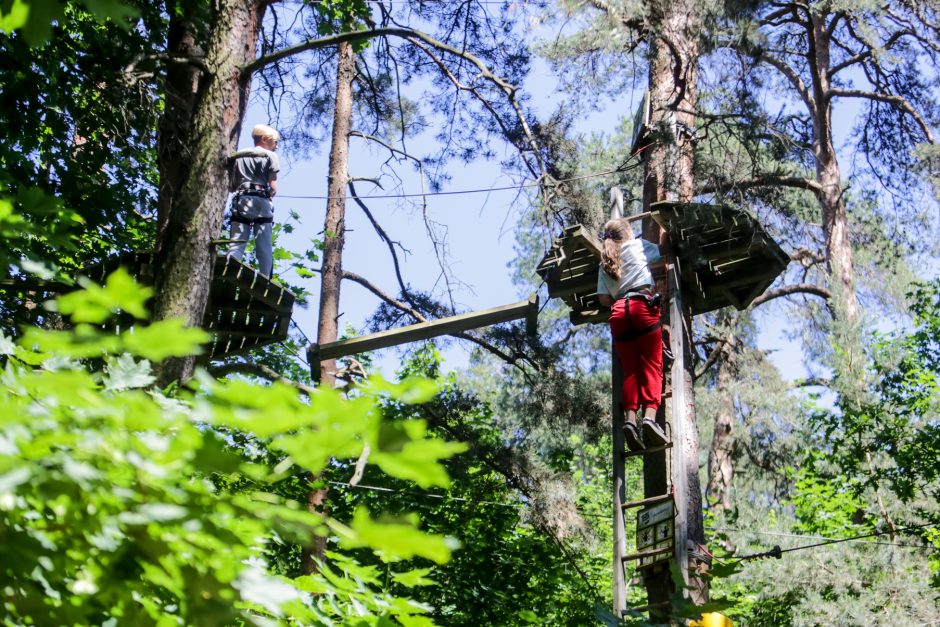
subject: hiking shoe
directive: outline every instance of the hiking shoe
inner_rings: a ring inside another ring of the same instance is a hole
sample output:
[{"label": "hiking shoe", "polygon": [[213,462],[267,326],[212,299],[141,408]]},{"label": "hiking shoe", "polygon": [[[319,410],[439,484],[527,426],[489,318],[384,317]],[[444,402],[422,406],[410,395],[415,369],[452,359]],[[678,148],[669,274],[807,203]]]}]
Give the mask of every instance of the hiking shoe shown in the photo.
[{"label": "hiking shoe", "polygon": [[644,446],[640,434],[640,432],[636,424],[629,422],[625,422],[623,426],[623,430],[628,450],[633,451],[638,451],[643,450]]},{"label": "hiking shoe", "polygon": [[643,420],[642,425],[644,443],[648,446],[652,446],[657,447],[664,446],[668,443],[668,439],[659,424],[649,418]]}]

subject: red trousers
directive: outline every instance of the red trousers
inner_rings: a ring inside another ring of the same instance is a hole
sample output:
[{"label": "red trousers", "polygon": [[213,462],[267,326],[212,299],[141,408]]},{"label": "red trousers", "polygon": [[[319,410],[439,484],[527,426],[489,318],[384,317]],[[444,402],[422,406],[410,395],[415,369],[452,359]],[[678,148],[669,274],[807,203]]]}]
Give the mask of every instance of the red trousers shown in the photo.
[{"label": "red trousers", "polygon": [[659,327],[640,336],[633,337],[625,341],[617,341],[621,336],[645,329],[660,322],[661,314],[659,307],[651,306],[643,299],[621,299],[614,302],[609,320],[612,335],[615,341],[614,348],[623,370],[622,405],[625,410],[637,410],[641,406],[645,408],[657,408],[661,405],[663,368],[662,351],[662,331]]}]

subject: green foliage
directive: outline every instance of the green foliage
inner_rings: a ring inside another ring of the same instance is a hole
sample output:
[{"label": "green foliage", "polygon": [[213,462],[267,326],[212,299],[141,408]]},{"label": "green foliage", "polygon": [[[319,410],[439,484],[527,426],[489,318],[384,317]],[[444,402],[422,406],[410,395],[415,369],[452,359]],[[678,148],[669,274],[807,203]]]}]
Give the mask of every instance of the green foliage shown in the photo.
[{"label": "green foliage", "polygon": [[[371,9],[367,0],[324,0],[310,3],[324,20],[318,26],[318,32],[322,35],[329,35],[365,28],[365,21],[371,16]],[[362,42],[361,46],[368,45],[368,42]]]},{"label": "green foliage", "polygon": [[[50,37],[53,24],[63,18],[68,4],[60,0],[4,0],[0,5],[0,31],[7,33],[19,31],[27,42],[33,46],[43,43]],[[126,24],[128,19],[137,15],[137,11],[121,0],[84,0],[80,2],[100,20],[111,19],[120,24]]]},{"label": "green foliage", "polygon": [[823,480],[811,471],[811,465],[800,471],[801,476],[796,481],[793,502],[798,523],[796,530],[806,533],[838,538],[863,534],[871,531],[871,526],[862,523],[864,516],[865,502],[849,482]]},{"label": "green foliage", "polygon": [[[152,389],[149,359],[194,352],[207,337],[200,331],[183,329],[173,320],[135,329],[134,334],[117,336],[81,323],[72,332],[31,329],[16,343],[0,335],[0,354],[6,362],[0,393],[0,586],[5,590],[4,613],[10,622],[40,624],[160,624],[215,625],[269,618],[294,624],[429,625],[428,607],[385,593],[376,570],[339,555],[317,575],[293,580],[268,573],[263,559],[265,542],[311,543],[314,535],[334,534],[341,547],[368,549],[387,563],[424,558],[439,564],[449,561],[454,542],[419,530],[414,515],[373,518],[363,506],[356,509],[349,522],[308,512],[298,501],[278,496],[273,489],[289,470],[320,472],[331,458],[356,458],[367,445],[392,477],[419,479],[422,485],[443,487],[450,479],[440,463],[464,447],[431,438],[422,422],[397,421],[393,439],[385,436],[379,402],[419,403],[434,391],[430,383],[410,380],[396,386],[375,378],[364,386],[356,399],[347,400],[334,390],[318,390],[307,404],[287,385],[260,386],[240,381],[216,381],[203,374],[196,385],[173,398]],[[103,287],[91,285],[60,302],[58,310],[98,322],[107,311],[142,312],[148,293],[117,273]],[[232,432],[250,431],[282,460],[275,468],[257,463],[230,445]],[[409,568],[393,573],[403,590],[428,583],[425,572]],[[221,489],[215,486],[243,486],[247,489]]]}]

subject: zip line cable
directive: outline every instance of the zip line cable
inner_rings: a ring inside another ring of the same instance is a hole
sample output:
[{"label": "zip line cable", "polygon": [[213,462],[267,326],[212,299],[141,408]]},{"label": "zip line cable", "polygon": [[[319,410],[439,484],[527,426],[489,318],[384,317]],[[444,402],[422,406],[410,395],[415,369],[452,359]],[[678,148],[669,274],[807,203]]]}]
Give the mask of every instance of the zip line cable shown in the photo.
[{"label": "zip line cable", "polygon": [[[724,532],[742,533],[765,536],[780,537],[803,539],[835,540],[837,539],[824,536],[764,531],[758,531],[746,529],[734,528],[712,528],[706,527],[709,531]],[[853,540],[851,541],[866,544],[875,544],[881,546],[892,546],[923,549],[926,548],[936,550],[935,548],[917,544],[898,543],[886,542],[864,542],[861,540]]]},{"label": "zip line cable", "polygon": [[[835,539],[830,539],[826,541],[784,549],[777,546],[768,551],[751,555],[727,558],[727,561],[741,561],[771,557],[778,559],[785,553],[815,548],[867,538],[876,537],[898,532],[929,528],[937,526],[940,523],[935,522],[918,525],[914,525],[893,530],[888,530],[859,535],[847,538]],[[937,547],[927,547],[923,547],[936,551]]]},{"label": "zip line cable", "polygon": [[[495,191],[518,190],[525,188],[541,186],[540,182],[534,182],[511,186],[485,188],[419,193],[358,196],[361,200],[379,199],[410,198],[432,196],[441,196],[483,193],[489,193]],[[563,183],[610,175],[623,172],[628,172],[643,164],[640,162],[628,168],[625,163],[612,170],[582,175],[559,180],[558,183]],[[327,200],[329,196],[311,195],[287,195],[279,194],[277,198],[291,199]],[[346,195],[345,199],[352,199],[352,196]]]},{"label": "zip line cable", "polygon": [[[413,491],[361,484],[352,484],[330,480],[329,484],[338,488],[366,490],[394,494],[395,493],[441,500],[457,501],[477,505],[484,505],[520,509],[531,507],[529,503],[502,503],[490,501],[480,501],[464,497],[459,497],[442,494]],[[828,538],[823,542],[784,549],[776,546],[769,551],[757,554],[725,558],[729,561],[734,560],[740,561],[768,557],[779,557],[784,553],[847,542],[858,541],[866,538],[882,536],[892,532],[889,530],[845,538]],[[736,532],[799,538],[823,538],[823,536],[815,536],[735,529],[710,528],[711,531],[732,531]],[[884,546],[897,546],[909,548],[918,548],[937,551],[938,547],[896,543],[880,543],[873,542],[865,544]],[[934,527],[940,523],[926,523],[896,529],[895,532],[899,532]],[[581,513],[583,518],[610,518],[607,514]]]}]

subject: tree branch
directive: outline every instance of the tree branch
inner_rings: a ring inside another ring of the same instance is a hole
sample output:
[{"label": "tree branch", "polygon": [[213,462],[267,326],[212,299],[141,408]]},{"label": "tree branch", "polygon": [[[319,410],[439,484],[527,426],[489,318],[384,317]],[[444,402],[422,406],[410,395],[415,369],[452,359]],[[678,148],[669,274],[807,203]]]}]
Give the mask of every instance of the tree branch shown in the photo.
[{"label": "tree branch", "polygon": [[[371,212],[358,196],[352,180],[348,180],[348,185],[352,199],[363,211],[381,239],[386,243],[391,255],[396,276],[403,295],[407,298],[407,290],[401,273],[400,264],[394,246],[397,242],[393,242],[388,235],[375,219]],[[411,306],[415,306],[414,302],[410,302]],[[397,244],[401,247],[401,243]]]},{"label": "tree branch", "polygon": [[815,100],[803,81],[796,71],[779,58],[760,50],[753,51],[758,58],[778,70],[782,75],[788,79],[793,87],[800,95],[810,112],[814,112],[816,108]]},{"label": "tree branch", "polygon": [[928,142],[932,144],[936,143],[931,130],[927,123],[910,103],[906,98],[893,94],[885,94],[860,90],[835,88],[829,90],[828,97],[833,98],[838,97],[859,98],[888,103],[894,105],[899,109],[912,117],[920,127]]},{"label": "tree branch", "polygon": [[[441,66],[452,82],[459,84],[440,59],[419,42],[469,61],[479,70],[480,76],[494,84],[504,93],[515,111],[532,153],[539,166],[537,171],[530,169],[534,175],[541,176],[546,170],[535,138],[516,99],[516,87],[501,77],[493,73],[482,59],[464,50],[459,49],[417,30],[398,27],[383,27],[373,29],[354,31],[326,37],[307,40],[294,46],[265,55],[246,65],[241,70],[243,78],[273,63],[305,51],[333,46],[342,42],[376,38],[382,36],[395,36],[405,39],[429,55],[434,62]],[[499,120],[498,116],[489,105],[488,109]],[[472,87],[460,86],[474,93]]]},{"label": "tree branch", "polygon": [[796,294],[808,294],[818,296],[828,301],[831,300],[831,293],[828,289],[812,284],[794,284],[766,291],[752,301],[750,307],[753,308],[775,299]]},{"label": "tree branch", "polygon": [[[841,71],[847,68],[862,62],[873,56],[875,49],[869,48],[829,68],[827,72],[829,77],[831,78]],[[909,35],[916,36],[916,34],[908,30],[903,30],[893,33],[879,48],[882,50],[888,50],[899,40],[903,37]]]},{"label": "tree branch", "polygon": [[703,186],[698,193],[712,193],[736,189],[747,189],[755,187],[772,186],[791,187],[809,190],[818,195],[822,190],[821,185],[815,180],[803,178],[770,174],[767,174],[739,181],[731,181],[715,183]]},{"label": "tree branch", "polygon": [[[389,295],[362,276],[343,269],[343,278],[356,282],[371,292],[381,300],[411,316],[417,322],[428,322],[427,318],[417,310]],[[519,357],[508,354],[482,339],[467,332],[462,332],[454,334],[449,334],[453,337],[469,341],[479,346],[507,363],[524,371],[518,364]]]},{"label": "tree branch", "polygon": [[299,382],[286,378],[271,368],[263,364],[257,363],[253,363],[237,362],[218,366],[209,367],[208,372],[217,378],[221,378],[231,374],[245,374],[259,377],[272,382],[282,382],[295,388],[302,393],[309,397],[314,394],[315,388]]}]

